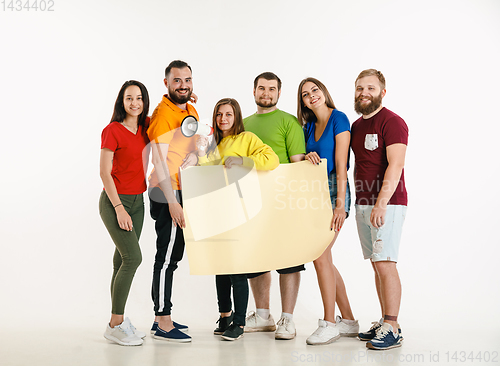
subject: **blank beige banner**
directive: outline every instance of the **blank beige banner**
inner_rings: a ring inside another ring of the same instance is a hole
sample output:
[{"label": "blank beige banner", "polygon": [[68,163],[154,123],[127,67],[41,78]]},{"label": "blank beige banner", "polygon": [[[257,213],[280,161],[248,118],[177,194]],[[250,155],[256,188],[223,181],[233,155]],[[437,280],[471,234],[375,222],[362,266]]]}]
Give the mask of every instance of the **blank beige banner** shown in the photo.
[{"label": "blank beige banner", "polygon": [[304,161],[299,163],[283,164],[272,171],[258,171],[238,166],[227,169],[222,166],[213,166],[191,167],[181,172],[184,207],[187,225],[184,233],[191,274],[202,275],[241,273],[250,273],[290,267],[310,262],[321,255],[333,238],[334,232],[330,230],[332,214],[325,160],[318,167]]}]

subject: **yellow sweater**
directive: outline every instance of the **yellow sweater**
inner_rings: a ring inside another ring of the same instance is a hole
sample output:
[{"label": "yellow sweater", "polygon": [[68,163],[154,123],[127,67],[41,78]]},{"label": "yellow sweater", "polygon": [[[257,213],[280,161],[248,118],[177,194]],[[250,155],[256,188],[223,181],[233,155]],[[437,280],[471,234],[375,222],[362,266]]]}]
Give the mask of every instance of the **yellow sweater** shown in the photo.
[{"label": "yellow sweater", "polygon": [[272,170],[279,166],[279,159],[270,146],[265,144],[253,133],[246,131],[239,134],[226,137],[222,139],[215,150],[209,154],[199,158],[199,165],[223,165],[227,156],[243,157],[243,165],[249,167],[254,167],[258,170]]}]

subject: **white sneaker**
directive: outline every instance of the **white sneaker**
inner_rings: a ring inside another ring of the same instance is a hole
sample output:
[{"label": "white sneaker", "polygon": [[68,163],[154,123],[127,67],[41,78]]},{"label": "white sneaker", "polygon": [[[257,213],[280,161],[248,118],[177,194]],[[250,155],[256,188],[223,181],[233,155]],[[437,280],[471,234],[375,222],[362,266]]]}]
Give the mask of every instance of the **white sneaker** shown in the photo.
[{"label": "white sneaker", "polygon": [[336,316],[336,328],[339,330],[340,336],[345,337],[354,337],[358,336],[359,330],[359,325],[357,320],[356,320],[350,325],[346,323],[344,319],[343,320],[340,316]]},{"label": "white sneaker", "polygon": [[330,325],[324,320],[320,319],[318,322],[318,328],[312,335],[307,338],[306,343],[310,345],[322,345],[331,343],[335,341],[340,338],[340,334],[338,329],[336,325],[334,326]]},{"label": "white sneaker", "polygon": [[268,319],[266,320],[261,317],[255,312],[251,311],[246,319],[246,324],[244,328],[244,332],[271,332],[276,330],[276,326],[273,318],[271,314],[270,314]]},{"label": "white sneaker", "polygon": [[129,326],[133,332],[137,337],[142,339],[146,337],[146,333],[142,332],[137,330],[134,325],[130,322],[129,317],[125,318],[124,323],[128,323]]},{"label": "white sneaker", "polygon": [[285,340],[292,339],[296,336],[296,332],[295,325],[292,319],[290,319],[287,317],[281,317],[278,322],[277,325],[277,329],[275,335],[275,339],[283,339]]},{"label": "white sneaker", "polygon": [[118,344],[125,346],[138,346],[143,344],[143,340],[136,335],[135,335],[133,331],[130,327],[130,321],[127,325],[125,321],[123,323],[112,328],[108,324],[104,335],[105,338]]}]

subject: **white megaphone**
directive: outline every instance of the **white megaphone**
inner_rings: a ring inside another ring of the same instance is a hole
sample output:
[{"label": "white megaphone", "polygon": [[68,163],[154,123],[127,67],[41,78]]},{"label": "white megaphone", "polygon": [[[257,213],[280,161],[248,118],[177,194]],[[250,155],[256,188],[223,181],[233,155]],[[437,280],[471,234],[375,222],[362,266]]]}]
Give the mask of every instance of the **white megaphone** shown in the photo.
[{"label": "white megaphone", "polygon": [[191,137],[197,134],[206,137],[212,135],[214,131],[212,127],[200,122],[193,116],[189,115],[182,120],[181,126],[181,130],[182,134],[186,137]]}]

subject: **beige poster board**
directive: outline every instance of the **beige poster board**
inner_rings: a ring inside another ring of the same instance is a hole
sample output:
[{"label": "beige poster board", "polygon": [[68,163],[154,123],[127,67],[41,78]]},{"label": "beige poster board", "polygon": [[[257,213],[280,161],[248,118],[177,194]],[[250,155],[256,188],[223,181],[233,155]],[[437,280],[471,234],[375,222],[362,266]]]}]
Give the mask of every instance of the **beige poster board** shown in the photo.
[{"label": "beige poster board", "polygon": [[187,224],[184,233],[191,274],[204,275],[242,273],[250,273],[285,268],[310,262],[321,255],[333,238],[334,232],[330,230],[332,207],[330,199],[325,160],[317,167],[306,160],[298,163],[284,164],[272,171],[259,171],[238,166],[227,169],[223,166],[211,166],[191,167],[181,172],[184,210]]}]

